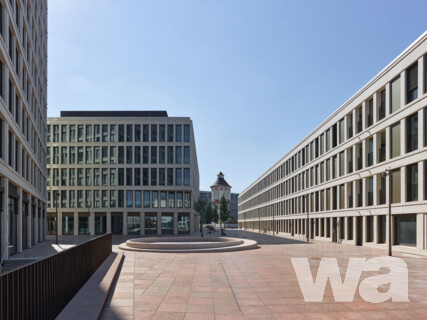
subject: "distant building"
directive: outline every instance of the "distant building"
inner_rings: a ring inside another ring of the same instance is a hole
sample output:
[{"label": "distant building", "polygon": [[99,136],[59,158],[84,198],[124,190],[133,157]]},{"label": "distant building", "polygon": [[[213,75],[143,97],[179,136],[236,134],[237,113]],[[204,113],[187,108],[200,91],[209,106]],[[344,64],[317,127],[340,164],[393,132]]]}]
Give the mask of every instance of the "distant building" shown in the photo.
[{"label": "distant building", "polygon": [[[238,216],[238,199],[239,193],[231,193],[231,186],[226,182],[224,178],[224,173],[220,172],[217,179],[211,187],[211,191],[199,191],[199,199],[205,200],[204,201],[209,204],[212,203],[216,205],[219,205],[221,197],[224,195],[226,199],[230,205],[230,212],[231,220],[237,220]],[[214,195],[214,197],[211,196]],[[214,198],[214,200],[211,199]]]},{"label": "distant building", "polygon": [[134,234],[138,235],[191,233],[195,232],[198,219],[192,205],[193,199],[197,199],[199,187],[199,175],[192,121],[187,117],[169,117],[165,111],[77,111],[73,112],[61,112],[61,118],[48,118],[47,143],[47,197],[48,233],[56,234],[56,205],[58,205],[58,234],[69,235],[102,234],[108,232],[115,234]]}]

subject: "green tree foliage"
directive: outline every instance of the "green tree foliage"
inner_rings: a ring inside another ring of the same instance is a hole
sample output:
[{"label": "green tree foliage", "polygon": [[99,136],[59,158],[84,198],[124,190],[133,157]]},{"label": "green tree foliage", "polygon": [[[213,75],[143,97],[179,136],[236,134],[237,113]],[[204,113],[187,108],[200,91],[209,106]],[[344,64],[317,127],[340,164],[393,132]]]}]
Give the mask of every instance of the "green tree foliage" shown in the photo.
[{"label": "green tree foliage", "polygon": [[230,219],[230,214],[229,205],[227,201],[223,195],[220,201],[219,215],[219,219],[222,224],[223,224]]},{"label": "green tree foliage", "polygon": [[205,217],[206,223],[209,224],[213,221],[213,209],[211,204],[208,204],[206,208]]},{"label": "green tree foliage", "polygon": [[212,222],[217,223],[219,222],[219,219],[218,210],[216,206],[212,206]]}]

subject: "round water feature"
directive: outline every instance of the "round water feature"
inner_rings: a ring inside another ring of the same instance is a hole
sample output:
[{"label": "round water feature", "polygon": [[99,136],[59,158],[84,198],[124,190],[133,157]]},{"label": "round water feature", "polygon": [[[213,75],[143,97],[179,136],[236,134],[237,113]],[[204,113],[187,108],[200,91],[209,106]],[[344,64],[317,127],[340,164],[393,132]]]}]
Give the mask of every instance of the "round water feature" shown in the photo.
[{"label": "round water feature", "polygon": [[156,252],[179,253],[190,253],[227,252],[254,249],[258,247],[257,242],[253,240],[225,237],[205,237],[207,238],[173,236],[175,237],[155,237],[131,239],[120,245],[119,248],[123,250],[146,252]]}]

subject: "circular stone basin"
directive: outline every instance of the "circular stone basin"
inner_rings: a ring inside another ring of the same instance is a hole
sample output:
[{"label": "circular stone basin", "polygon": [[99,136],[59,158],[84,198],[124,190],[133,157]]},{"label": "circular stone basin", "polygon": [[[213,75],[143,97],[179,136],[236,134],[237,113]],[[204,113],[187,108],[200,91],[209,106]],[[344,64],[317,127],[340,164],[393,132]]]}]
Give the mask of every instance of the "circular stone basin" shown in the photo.
[{"label": "circular stone basin", "polygon": [[196,252],[221,252],[247,250],[257,248],[257,242],[252,240],[234,238],[224,237],[208,237],[204,238],[190,237],[178,237],[156,237],[131,239],[120,245],[119,248],[124,250],[148,252],[181,252],[185,253]]}]

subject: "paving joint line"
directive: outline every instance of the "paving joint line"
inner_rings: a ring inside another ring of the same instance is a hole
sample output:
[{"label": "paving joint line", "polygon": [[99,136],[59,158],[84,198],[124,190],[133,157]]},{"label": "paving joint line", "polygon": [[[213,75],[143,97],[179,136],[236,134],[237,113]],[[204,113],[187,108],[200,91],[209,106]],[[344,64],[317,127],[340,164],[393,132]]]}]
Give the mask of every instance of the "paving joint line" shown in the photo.
[{"label": "paving joint line", "polygon": [[230,288],[233,294],[233,296],[235,300],[239,310],[240,313],[241,311],[241,309],[237,299],[234,291],[232,287],[227,274],[224,268],[223,263],[220,262],[219,264],[220,264],[223,270],[225,275]]}]

